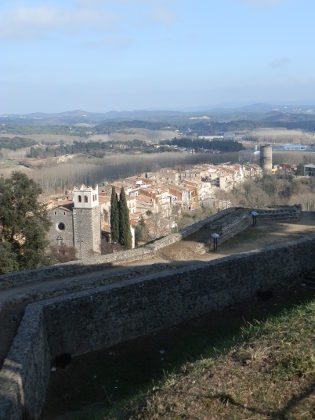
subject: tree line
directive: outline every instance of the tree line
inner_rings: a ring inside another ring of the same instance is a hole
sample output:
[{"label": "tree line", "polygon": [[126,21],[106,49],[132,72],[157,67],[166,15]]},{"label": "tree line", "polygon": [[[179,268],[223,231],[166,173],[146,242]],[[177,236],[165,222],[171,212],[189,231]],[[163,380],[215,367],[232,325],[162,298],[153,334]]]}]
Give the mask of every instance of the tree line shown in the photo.
[{"label": "tree line", "polygon": [[34,140],[26,138],[24,138],[16,136],[12,138],[8,137],[0,137],[0,149],[4,148],[6,149],[15,150],[30,147],[36,144]]},{"label": "tree line", "polygon": [[85,142],[75,141],[71,144],[64,144],[61,142],[58,146],[33,147],[32,146],[26,157],[35,158],[41,158],[56,157],[71,154],[84,154],[96,157],[103,157],[105,153],[109,151],[112,152],[121,149],[122,151],[135,150],[145,151],[154,149],[144,141],[136,139],[124,142],[114,141],[107,142],[97,141],[93,141]]},{"label": "tree line", "polygon": [[129,155],[125,154],[114,154],[101,159],[81,157],[77,157],[68,162],[63,163],[51,166],[44,166],[44,169],[31,169],[29,176],[39,183],[45,192],[51,192],[55,193],[70,189],[79,184],[92,185],[106,181],[123,178],[145,172],[156,171],[164,167],[178,167],[182,168],[196,164],[203,163],[211,163],[238,162],[241,156],[237,153],[221,154],[214,154],[198,153],[194,154],[188,153],[169,152],[167,153],[160,153]]},{"label": "tree line", "polygon": [[211,140],[202,139],[180,138],[175,138],[171,140],[165,140],[160,143],[168,145],[180,147],[190,149],[203,149],[224,152],[237,152],[245,149],[242,144],[236,141],[230,140],[215,140],[217,139]]}]

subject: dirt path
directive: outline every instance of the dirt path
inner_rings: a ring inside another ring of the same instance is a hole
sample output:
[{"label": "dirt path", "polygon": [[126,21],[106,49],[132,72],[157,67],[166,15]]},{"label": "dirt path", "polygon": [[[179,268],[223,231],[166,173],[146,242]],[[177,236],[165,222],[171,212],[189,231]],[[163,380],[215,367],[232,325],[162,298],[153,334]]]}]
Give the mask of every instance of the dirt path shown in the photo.
[{"label": "dirt path", "polygon": [[243,232],[219,246],[217,253],[209,252],[209,247],[207,244],[210,236],[210,232],[209,228],[204,228],[181,241],[163,249],[158,252],[156,257],[156,261],[185,261],[189,260],[208,261],[217,258],[221,258],[230,255],[242,252],[247,252],[256,249],[294,239],[298,239],[306,234],[315,233],[315,217],[312,215],[305,214],[299,222],[293,223],[270,221],[259,221],[255,227],[251,226]]}]

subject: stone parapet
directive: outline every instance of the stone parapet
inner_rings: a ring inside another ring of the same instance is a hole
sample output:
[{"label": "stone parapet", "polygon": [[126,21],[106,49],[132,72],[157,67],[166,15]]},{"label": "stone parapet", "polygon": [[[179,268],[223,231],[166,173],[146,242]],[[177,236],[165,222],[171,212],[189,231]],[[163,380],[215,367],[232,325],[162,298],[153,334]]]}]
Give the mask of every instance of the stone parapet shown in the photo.
[{"label": "stone parapet", "polygon": [[50,373],[50,360],[63,353],[69,353],[74,356],[108,347],[167,328],[215,310],[250,299],[260,290],[293,284],[304,274],[315,269],[314,249],[315,245],[315,233],[295,241],[202,263],[192,264],[183,268],[118,282],[91,290],[71,294],[28,305],[16,336],[0,373],[0,420],[11,420],[20,418],[24,415],[29,418],[38,419],[45,400],[45,395]]},{"label": "stone parapet", "polygon": [[[111,254],[91,256],[85,259],[44,267],[37,269],[10,273],[0,276],[0,290],[17,287],[35,282],[68,277],[95,271],[102,271],[106,266],[121,262],[132,262],[153,257],[158,250],[173,244],[196,232],[200,229],[208,225],[210,229],[215,226],[226,226],[221,238],[218,242],[222,243],[239,233],[246,228],[247,219],[253,209],[245,208],[228,208],[213,215],[203,220],[197,222],[187,227],[180,232],[172,234],[157,240],[150,244],[132,250],[122,251]],[[297,220],[301,217],[301,206],[286,206],[273,209],[255,209],[258,213],[258,217],[263,219],[286,220],[294,219]],[[223,222],[226,215],[232,220],[227,223]]]}]

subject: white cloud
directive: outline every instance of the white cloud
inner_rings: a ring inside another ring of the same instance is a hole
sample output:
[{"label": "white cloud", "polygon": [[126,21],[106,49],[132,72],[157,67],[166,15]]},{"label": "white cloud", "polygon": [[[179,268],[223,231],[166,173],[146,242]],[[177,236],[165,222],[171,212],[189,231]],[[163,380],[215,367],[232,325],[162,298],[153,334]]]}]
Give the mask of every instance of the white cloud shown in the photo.
[{"label": "white cloud", "polygon": [[[123,26],[119,25],[123,21],[125,26],[130,23],[134,26],[138,24],[138,20],[153,22],[162,26],[174,24],[178,18],[174,10],[169,4],[174,4],[174,0],[169,0],[168,5],[165,0],[72,0],[72,9],[66,6],[62,7],[42,5],[45,2],[38,2],[39,6],[18,6],[0,10],[0,40],[8,39],[19,40],[40,39],[52,33],[67,33],[89,30],[108,33],[113,31],[118,40],[117,31],[121,31]],[[136,5],[139,10],[138,18],[128,12],[130,8]],[[120,7],[119,12],[114,8],[118,3]],[[134,22],[130,22],[133,18]]]},{"label": "white cloud", "polygon": [[286,66],[286,65],[290,63],[290,58],[285,56],[284,57],[280,57],[276,58],[270,63],[272,68],[275,69],[281,68]]},{"label": "white cloud", "polygon": [[107,13],[93,10],[89,10],[77,9],[72,12],[57,8],[41,6],[32,8],[20,7],[12,11],[0,13],[0,39],[13,38],[27,38],[35,36],[42,35],[57,29],[66,31],[76,29],[78,30],[93,26],[105,30],[109,28],[117,20],[117,16],[111,13]]},{"label": "white cloud", "polygon": [[149,18],[152,22],[163,25],[170,25],[175,23],[178,21],[178,17],[174,10],[170,8],[163,5],[159,5],[159,6],[152,8],[152,9],[149,13]]},{"label": "white cloud", "polygon": [[255,6],[270,7],[279,5],[283,4],[286,0],[237,0],[237,1],[250,6]]}]

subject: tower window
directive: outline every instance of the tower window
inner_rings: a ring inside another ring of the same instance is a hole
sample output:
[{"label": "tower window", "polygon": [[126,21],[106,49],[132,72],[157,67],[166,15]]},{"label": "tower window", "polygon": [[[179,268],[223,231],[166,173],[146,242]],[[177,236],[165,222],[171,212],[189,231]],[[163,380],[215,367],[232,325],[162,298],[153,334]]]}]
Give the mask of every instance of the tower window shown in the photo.
[{"label": "tower window", "polygon": [[62,231],[65,230],[65,224],[61,222],[58,224],[58,229]]},{"label": "tower window", "polygon": [[81,203],[82,202],[82,198],[80,194],[78,197],[78,201]]},{"label": "tower window", "polygon": [[88,196],[84,196],[85,203],[88,203]]}]

